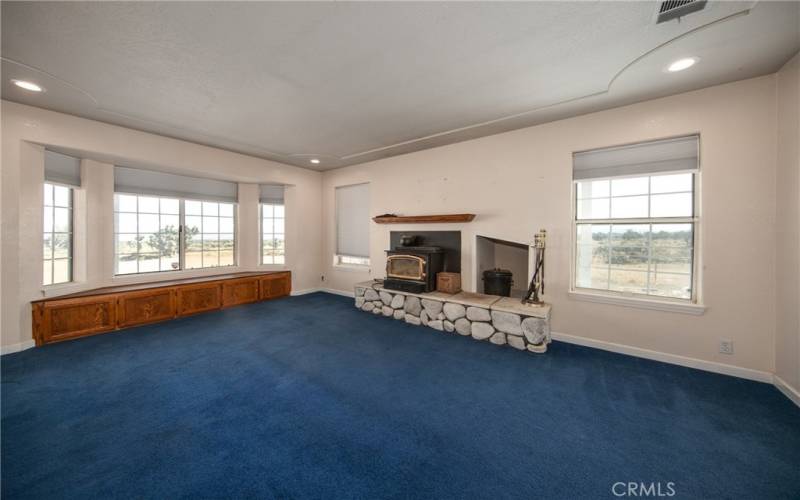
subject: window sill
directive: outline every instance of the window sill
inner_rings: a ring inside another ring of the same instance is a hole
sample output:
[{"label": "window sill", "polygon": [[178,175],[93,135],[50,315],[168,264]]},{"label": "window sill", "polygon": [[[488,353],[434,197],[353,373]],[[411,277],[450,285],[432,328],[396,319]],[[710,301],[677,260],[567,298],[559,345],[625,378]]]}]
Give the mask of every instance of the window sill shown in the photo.
[{"label": "window sill", "polygon": [[363,272],[370,273],[372,268],[368,265],[344,264],[333,264],[333,269],[338,270],[352,272]]},{"label": "window sill", "polygon": [[210,268],[203,268],[187,270],[166,271],[158,272],[135,273],[120,275],[114,275],[111,279],[112,285],[121,285],[145,283],[153,283],[175,279],[192,278],[229,274],[243,271],[239,265],[236,265]]},{"label": "window sill", "polygon": [[693,315],[703,315],[707,307],[699,304],[678,302],[612,295],[579,291],[570,291],[568,294],[570,298],[581,301],[615,305],[627,307]]},{"label": "window sill", "polygon": [[44,298],[57,297],[57,296],[70,294],[82,291],[88,288],[87,284],[83,282],[68,282],[51,285],[43,285],[41,291],[41,296]]}]

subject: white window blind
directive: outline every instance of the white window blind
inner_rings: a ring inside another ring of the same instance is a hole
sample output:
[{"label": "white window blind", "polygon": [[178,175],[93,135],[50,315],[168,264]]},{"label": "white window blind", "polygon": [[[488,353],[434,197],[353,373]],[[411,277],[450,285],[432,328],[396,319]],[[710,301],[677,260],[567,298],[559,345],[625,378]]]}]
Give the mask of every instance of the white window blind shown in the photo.
[{"label": "white window blind", "polygon": [[63,184],[77,187],[81,186],[80,159],[67,155],[47,150],[45,152],[45,180],[50,183]]},{"label": "white window blind", "polygon": [[263,203],[280,205],[284,204],[284,191],[285,187],[282,185],[260,185],[260,203]]},{"label": "white window blind", "polygon": [[699,144],[698,135],[662,140],[574,153],[573,158],[573,180],[627,176],[645,175],[664,172],[684,171],[689,172],[698,170]]},{"label": "white window blind", "polygon": [[354,185],[337,187],[335,191],[337,240],[336,247],[337,255],[369,258],[369,206],[370,202],[369,189],[369,184]]},{"label": "white window blind", "polygon": [[114,182],[115,192],[201,200],[207,201],[230,202],[237,202],[238,194],[237,183],[233,182],[179,175],[156,171],[126,167],[114,166]]}]

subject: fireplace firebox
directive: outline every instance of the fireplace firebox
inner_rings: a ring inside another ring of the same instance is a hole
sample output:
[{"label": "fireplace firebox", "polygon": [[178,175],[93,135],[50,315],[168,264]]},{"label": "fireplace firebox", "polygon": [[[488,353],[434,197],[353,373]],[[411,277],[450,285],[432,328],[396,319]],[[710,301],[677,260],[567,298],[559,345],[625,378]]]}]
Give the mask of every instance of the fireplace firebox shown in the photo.
[{"label": "fireplace firebox", "polygon": [[433,246],[401,246],[387,252],[386,275],[384,288],[413,293],[433,292],[436,288],[436,274],[444,270],[444,252],[442,248]]}]

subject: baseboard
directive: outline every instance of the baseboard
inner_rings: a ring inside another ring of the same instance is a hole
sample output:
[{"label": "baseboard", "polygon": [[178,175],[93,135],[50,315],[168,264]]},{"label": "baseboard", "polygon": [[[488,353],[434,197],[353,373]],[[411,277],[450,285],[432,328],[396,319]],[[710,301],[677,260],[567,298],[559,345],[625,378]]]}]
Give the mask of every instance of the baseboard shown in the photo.
[{"label": "baseboard", "polygon": [[319,287],[321,288],[313,288],[295,291],[291,291],[291,296],[297,296],[311,293],[322,292],[354,298],[354,292],[350,292],[333,289]]},{"label": "baseboard", "polygon": [[788,384],[787,382],[777,375],[774,375],[774,384],[777,389],[781,392],[789,399],[795,403],[800,408],[800,391],[799,391]]},{"label": "baseboard", "polygon": [[35,342],[32,338],[30,340],[23,342],[0,347],[0,355],[9,354],[25,350],[35,347]]},{"label": "baseboard", "polygon": [[559,341],[608,351],[678,365],[741,378],[772,384],[774,380],[773,373],[745,368],[726,364],[703,360],[619,344],[560,333],[552,332],[552,339]]},{"label": "baseboard", "polygon": [[354,292],[352,291],[345,291],[327,288],[320,289],[320,291],[327,293],[344,296],[352,298],[354,298]]}]

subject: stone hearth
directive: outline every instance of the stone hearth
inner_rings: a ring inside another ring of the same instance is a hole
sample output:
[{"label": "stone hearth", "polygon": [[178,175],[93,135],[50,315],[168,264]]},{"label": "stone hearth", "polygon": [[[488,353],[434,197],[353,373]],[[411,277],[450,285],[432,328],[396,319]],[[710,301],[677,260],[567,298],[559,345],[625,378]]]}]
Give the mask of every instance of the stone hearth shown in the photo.
[{"label": "stone hearth", "polygon": [[469,336],[477,340],[486,340],[497,345],[508,345],[517,349],[540,353],[545,352],[551,340],[550,329],[550,305],[546,304],[539,306],[522,304],[519,299],[464,292],[453,295],[437,292],[418,294],[384,289],[380,283],[370,281],[355,284],[355,306],[366,312],[404,321],[411,324],[425,326],[439,331]]}]

